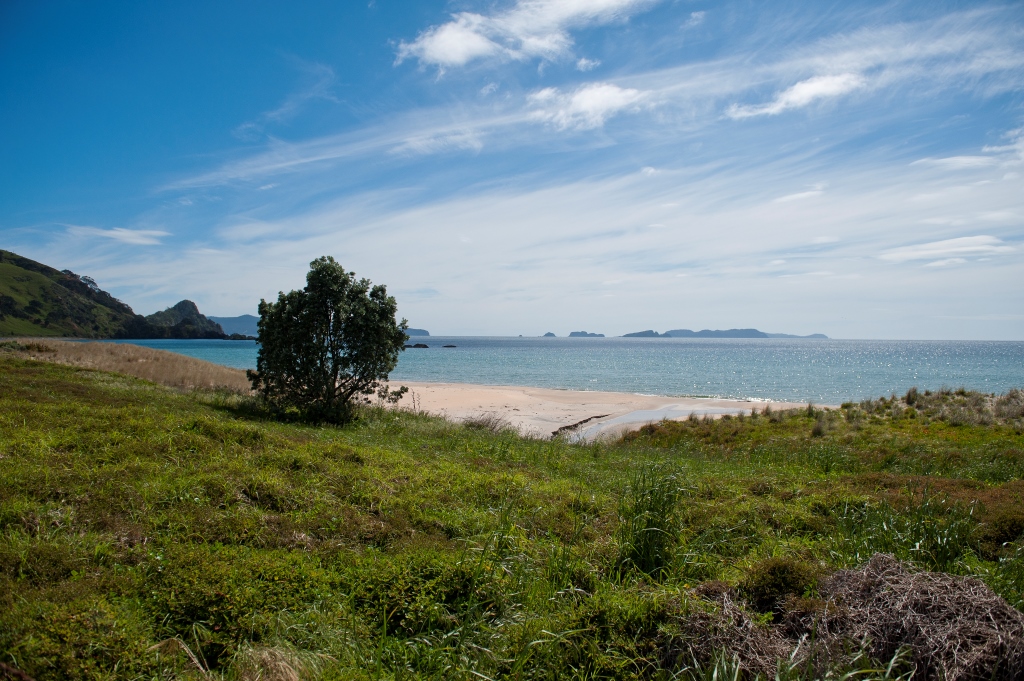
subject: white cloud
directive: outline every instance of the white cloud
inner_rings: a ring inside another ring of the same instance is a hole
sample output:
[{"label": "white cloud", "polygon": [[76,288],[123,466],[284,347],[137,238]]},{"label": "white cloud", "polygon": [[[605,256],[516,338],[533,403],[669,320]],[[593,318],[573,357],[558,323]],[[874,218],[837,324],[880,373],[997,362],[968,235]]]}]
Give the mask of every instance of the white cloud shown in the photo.
[{"label": "white cloud", "polygon": [[960,264],[967,263],[966,259],[962,258],[948,258],[928,263],[924,266],[929,267],[943,267]]},{"label": "white cloud", "polygon": [[424,31],[413,43],[400,42],[396,64],[414,56],[421,62],[441,67],[460,66],[476,59],[509,53],[507,49],[485,36],[488,31],[486,18],[477,14],[466,12],[455,15],[453,21]]},{"label": "white cloud", "polygon": [[545,88],[529,95],[529,103],[535,108],[531,114],[532,119],[550,123],[559,130],[572,129],[583,130],[601,127],[607,119],[623,111],[639,110],[648,94],[635,89],[623,88],[613,84],[600,82],[585,85],[571,92],[563,92],[555,88]]},{"label": "white cloud", "polygon": [[690,14],[689,19],[683,24],[683,28],[691,28],[702,24],[706,16],[706,11],[695,11]]},{"label": "white cloud", "polygon": [[820,99],[841,96],[864,86],[866,81],[861,75],[853,73],[843,73],[845,74],[817,76],[799,82],[777,95],[773,101],[767,104],[756,106],[743,106],[734,104],[728,108],[727,115],[734,119],[739,119],[763,115],[775,115],[791,109],[804,107]]},{"label": "white cloud", "polygon": [[883,252],[879,257],[883,260],[899,263],[915,260],[925,260],[940,259],[947,264],[961,256],[980,256],[1006,253],[1014,251],[1013,247],[1006,245],[999,239],[993,236],[985,235],[962,237],[890,249]]},{"label": "white cloud", "polygon": [[824,192],[821,190],[811,190],[785,195],[777,198],[772,201],[775,203],[783,203],[811,198],[822,195]]},{"label": "white cloud", "polygon": [[162,237],[170,236],[169,232],[157,230],[134,230],[122,228],[105,229],[93,227],[75,225],[71,225],[66,228],[69,233],[78,236],[97,237],[115,240],[122,243],[134,245],[158,245]]},{"label": "white cloud", "polygon": [[426,135],[409,138],[391,151],[395,153],[430,154],[463,150],[480,151],[483,147],[483,143],[479,134],[475,130]]},{"label": "white cloud", "polygon": [[449,22],[423,30],[413,42],[399,42],[396,64],[415,57],[422,64],[443,68],[463,66],[475,60],[494,58],[509,60],[524,60],[534,58],[553,60],[570,55],[573,42],[569,34],[570,29],[619,21],[656,3],[659,0],[518,0],[511,8],[488,15],[466,12],[455,13]]},{"label": "white cloud", "polygon": [[577,70],[584,72],[589,71],[595,68],[601,64],[601,60],[593,60],[585,58],[581,58],[577,61],[576,66]]},{"label": "white cloud", "polygon": [[[957,13],[927,22],[879,27],[835,35],[795,48],[761,65],[753,65],[749,54],[741,54],[617,77],[617,88],[642,92],[645,102],[657,102],[659,116],[629,131],[634,141],[644,137],[656,144],[691,142],[710,148],[711,141],[699,140],[699,135],[716,126],[724,107],[771,85],[781,94],[766,104],[728,109],[738,117],[768,115],[779,107],[799,105],[857,83],[862,76],[864,94],[897,93],[903,102],[913,94],[915,107],[959,91],[984,97],[993,92],[1018,91],[1024,87],[1024,53],[1017,48],[1017,39],[1003,13]],[[416,110],[344,133],[295,142],[270,139],[263,150],[227,161],[218,168],[168,184],[161,189],[178,189],[229,184],[300,172],[314,172],[327,166],[387,153],[411,139],[432,138],[459,130],[474,130],[488,143],[488,151],[544,145],[548,142],[530,123],[544,118],[566,121],[550,108],[517,96],[512,88],[505,97],[490,97],[485,103],[461,101],[456,107]],[[983,149],[998,158],[999,168],[1024,162],[1024,133],[1017,129],[1007,134],[1007,144]],[[860,129],[869,129],[893,108],[883,100],[877,108],[878,117],[865,119]],[[833,130],[834,136],[848,135],[849,128]],[[479,93],[484,96],[496,90],[488,84]],[[428,145],[420,149],[448,149],[443,145]],[[1017,175],[1007,172],[1003,179],[1013,180]],[[521,1],[513,9],[527,6]]]},{"label": "white cloud", "polygon": [[990,167],[998,163],[996,158],[989,156],[954,156],[943,158],[926,158],[915,161],[910,165],[929,165],[950,170],[973,169]]}]

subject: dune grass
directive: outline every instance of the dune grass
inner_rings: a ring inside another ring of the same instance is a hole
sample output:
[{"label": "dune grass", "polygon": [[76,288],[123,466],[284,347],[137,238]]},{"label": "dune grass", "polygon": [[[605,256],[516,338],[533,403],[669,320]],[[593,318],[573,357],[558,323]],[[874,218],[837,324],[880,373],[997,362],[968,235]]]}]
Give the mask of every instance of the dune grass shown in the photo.
[{"label": "dune grass", "polygon": [[412,412],[365,408],[356,422],[341,429],[271,421],[238,392],[172,389],[119,374],[0,353],[0,661],[40,679],[713,678],[759,672],[787,677],[897,678],[928,662],[907,647],[877,648],[852,640],[823,657],[808,656],[796,621],[818,622],[831,611],[821,587],[837,569],[858,567],[877,552],[890,553],[913,569],[976,577],[1018,609],[1024,604],[1024,437],[1011,416],[957,425],[930,415],[863,406],[658,424],[612,444],[529,439],[493,424],[458,424]]},{"label": "dune grass", "polygon": [[126,343],[80,342],[47,339],[16,339],[0,343],[0,351],[27,358],[123,374],[171,387],[185,389],[203,388],[218,389],[248,393],[251,387],[244,370],[230,368],[178,354]]}]

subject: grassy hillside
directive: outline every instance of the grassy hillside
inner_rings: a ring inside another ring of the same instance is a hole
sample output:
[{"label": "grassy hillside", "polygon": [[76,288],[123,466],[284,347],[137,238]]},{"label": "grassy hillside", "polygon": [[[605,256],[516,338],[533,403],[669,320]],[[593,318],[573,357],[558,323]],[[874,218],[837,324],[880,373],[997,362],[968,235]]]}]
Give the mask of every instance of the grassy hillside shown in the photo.
[{"label": "grassy hillside", "polygon": [[149,338],[224,338],[221,326],[202,315],[191,301],[182,301],[170,308],[147,317],[137,316],[130,307],[99,288],[91,278],[80,276],[67,270],[61,271],[10,252],[0,250],[0,337]]},{"label": "grassy hillside", "polygon": [[98,288],[92,280],[67,271],[60,271],[7,251],[0,250],[0,336],[64,336],[89,338],[112,337],[136,317],[130,308]]},{"label": "grassy hillside", "polygon": [[[530,438],[407,412],[367,409],[351,427],[326,428],[264,420],[249,399],[227,392],[181,392],[118,375],[23,359],[0,351],[0,661],[40,679],[93,678],[367,679],[416,678],[713,678],[731,678],[737,667],[793,679],[862,670],[856,678],[897,678],[917,665],[919,678],[966,678],[967,650],[984,666],[1024,664],[1024,619],[989,589],[1019,608],[1024,602],[1024,481],[1024,436],[1014,402],[961,396],[978,417],[953,419],[941,410],[956,394],[909,413],[904,402],[871,402],[830,413],[815,410],[649,427],[621,443],[584,445]],[[852,572],[878,551],[893,555]]]},{"label": "grassy hillside", "polygon": [[200,313],[195,303],[189,300],[183,300],[173,306],[159,312],[146,316],[146,321],[155,326],[164,327],[172,327],[171,333],[172,337],[193,338],[205,337],[218,338],[225,335],[221,326]]}]

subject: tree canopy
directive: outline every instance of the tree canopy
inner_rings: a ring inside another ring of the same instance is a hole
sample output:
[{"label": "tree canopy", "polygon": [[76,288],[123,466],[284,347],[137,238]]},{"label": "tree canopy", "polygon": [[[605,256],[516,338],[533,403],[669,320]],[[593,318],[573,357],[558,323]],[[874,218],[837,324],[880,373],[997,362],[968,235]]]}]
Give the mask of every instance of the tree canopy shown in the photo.
[{"label": "tree canopy", "polygon": [[353,402],[376,393],[382,398],[397,401],[406,388],[388,393],[386,382],[408,337],[406,320],[396,321],[397,304],[382,285],[374,285],[367,279],[356,279],[355,272],[348,272],[329,255],[311,262],[304,289],[279,294],[277,302],[261,301],[259,305],[258,339],[260,344],[256,370],[247,372],[254,389],[276,410],[294,409],[309,420],[340,423],[350,420]]}]

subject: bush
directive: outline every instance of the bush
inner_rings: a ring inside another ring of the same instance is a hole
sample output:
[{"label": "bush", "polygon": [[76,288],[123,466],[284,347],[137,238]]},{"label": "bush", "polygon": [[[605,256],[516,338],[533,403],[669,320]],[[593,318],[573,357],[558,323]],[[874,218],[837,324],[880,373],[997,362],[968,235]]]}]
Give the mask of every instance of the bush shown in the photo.
[{"label": "bush", "polygon": [[802,596],[813,588],[817,581],[818,571],[816,567],[790,557],[773,557],[758,562],[751,566],[739,585],[740,592],[747,598],[752,606],[760,612],[777,612],[788,596]]},{"label": "bush", "polygon": [[1014,388],[1003,395],[996,400],[995,405],[996,415],[1001,418],[1006,419],[1017,419],[1024,418],[1024,390]]},{"label": "bush", "polygon": [[382,384],[394,368],[406,339],[407,321],[396,322],[396,300],[387,295],[385,286],[372,286],[368,279],[357,280],[330,256],[312,261],[305,289],[280,294],[277,303],[260,302],[258,329],[259,348],[256,371],[247,372],[253,387],[273,409],[280,411],[295,409],[305,418],[317,422],[344,423],[351,418],[352,399],[377,393],[383,398],[396,402],[407,389],[390,392]]}]

